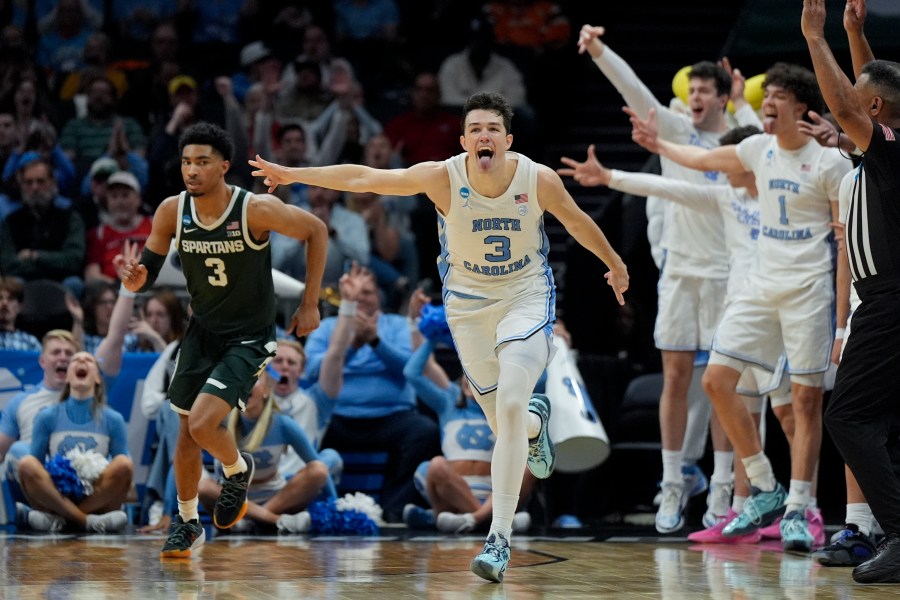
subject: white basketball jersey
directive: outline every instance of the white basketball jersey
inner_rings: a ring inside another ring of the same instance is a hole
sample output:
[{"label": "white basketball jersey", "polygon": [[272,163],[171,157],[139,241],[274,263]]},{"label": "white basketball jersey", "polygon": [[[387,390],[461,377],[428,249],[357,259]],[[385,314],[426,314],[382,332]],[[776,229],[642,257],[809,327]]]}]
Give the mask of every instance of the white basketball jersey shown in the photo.
[{"label": "white basketball jersey", "polygon": [[438,267],[445,290],[464,297],[498,299],[505,298],[533,284],[535,278],[543,279],[548,287],[553,288],[553,276],[547,260],[549,242],[544,230],[542,212],[537,199],[537,168],[534,162],[523,155],[509,152],[506,159],[518,162],[515,174],[506,191],[498,197],[490,198],[478,194],[469,183],[466,168],[466,153],[445,160],[450,178],[451,200],[447,215],[438,214],[438,230],[441,246]]},{"label": "white basketball jersey", "polygon": [[832,215],[831,201],[838,201],[840,180],[852,165],[833,148],[824,148],[812,140],[800,149],[791,151],[780,148],[774,135],[760,134],[744,139],[737,147],[738,156],[745,167],[754,172],[759,195],[760,229],[758,242],[759,260],[754,275],[773,282],[801,285],[808,279],[832,271],[832,252],[830,240]]}]

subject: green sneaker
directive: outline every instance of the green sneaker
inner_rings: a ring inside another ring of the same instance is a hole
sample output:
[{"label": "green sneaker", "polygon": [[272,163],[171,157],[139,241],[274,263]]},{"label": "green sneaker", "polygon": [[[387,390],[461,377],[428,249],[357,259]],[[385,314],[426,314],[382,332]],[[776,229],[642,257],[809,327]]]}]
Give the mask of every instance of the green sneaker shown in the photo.
[{"label": "green sneaker", "polygon": [[492,533],[485,542],[482,553],[475,557],[470,566],[473,573],[489,581],[502,583],[510,558],[510,549],[508,541],[504,536],[498,533]]},{"label": "green sneaker", "polygon": [[530,400],[528,410],[541,418],[541,426],[539,434],[533,439],[529,440],[527,465],[532,474],[539,479],[547,479],[553,471],[555,462],[555,449],[549,435],[549,424],[551,409],[549,397],[541,394],[534,394]]},{"label": "green sneaker", "polygon": [[724,537],[733,537],[746,535],[770,524],[783,512],[787,497],[787,493],[780,483],[776,483],[774,490],[767,492],[762,491],[755,487],[751,486],[751,497],[746,500],[742,512],[724,528],[722,533]]},{"label": "green sneaker", "polygon": [[780,528],[783,547],[786,550],[794,550],[808,552],[810,551],[814,542],[814,538],[810,531],[809,524],[807,520],[801,512],[796,511],[792,511],[784,516],[780,524]]}]

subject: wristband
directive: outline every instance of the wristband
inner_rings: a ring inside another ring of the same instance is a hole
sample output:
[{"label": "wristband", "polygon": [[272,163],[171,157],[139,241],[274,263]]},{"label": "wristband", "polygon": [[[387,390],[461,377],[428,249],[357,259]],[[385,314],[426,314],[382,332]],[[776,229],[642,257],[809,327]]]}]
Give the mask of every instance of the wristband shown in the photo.
[{"label": "wristband", "polygon": [[351,317],[355,316],[357,307],[357,302],[355,301],[341,300],[338,311],[338,316],[346,316]]},{"label": "wristband", "polygon": [[127,298],[132,298],[132,299],[136,297],[136,293],[121,285],[118,294],[119,296]]},{"label": "wristband", "polygon": [[846,328],[840,327],[836,329],[835,334],[835,338],[838,339],[843,339],[845,336]]}]

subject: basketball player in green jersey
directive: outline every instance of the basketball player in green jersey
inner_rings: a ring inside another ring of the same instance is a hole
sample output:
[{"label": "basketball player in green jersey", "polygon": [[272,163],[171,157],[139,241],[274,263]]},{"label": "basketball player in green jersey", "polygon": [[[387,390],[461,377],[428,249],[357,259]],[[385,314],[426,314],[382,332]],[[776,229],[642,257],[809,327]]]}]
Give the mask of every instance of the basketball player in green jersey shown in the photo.
[{"label": "basketball player in green jersey", "polygon": [[197,495],[202,466],[201,450],[205,449],[225,466],[221,493],[214,510],[213,521],[218,528],[231,528],[246,512],[246,492],[255,470],[251,454],[240,452],[222,423],[233,407],[242,407],[259,375],[276,353],[275,326],[276,308],[269,243],[270,230],[306,242],[308,268],[305,294],[288,327],[302,337],[319,326],[318,300],[327,247],[327,228],[319,219],[270,195],[255,195],[225,182],[234,147],[226,131],[204,122],[186,129],[179,141],[182,175],[187,190],[162,202],[154,215],[151,233],[138,261],[136,246],[129,246],[118,260],[123,286],[132,292],[144,292],[153,285],[174,238],[194,311],[176,361],[176,368],[168,393],[172,409],[180,414],[180,429],[174,461],[179,510],[160,555],[164,558],[186,558],[204,542],[204,531],[199,522]]}]

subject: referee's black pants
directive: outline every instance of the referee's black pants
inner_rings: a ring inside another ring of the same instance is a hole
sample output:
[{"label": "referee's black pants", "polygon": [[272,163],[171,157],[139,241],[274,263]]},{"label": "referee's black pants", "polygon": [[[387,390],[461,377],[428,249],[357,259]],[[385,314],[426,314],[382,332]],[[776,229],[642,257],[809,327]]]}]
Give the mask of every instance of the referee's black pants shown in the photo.
[{"label": "referee's black pants", "polygon": [[878,282],[863,279],[857,286],[862,302],[852,316],[851,330],[837,374],[833,393],[825,415],[825,424],[844,460],[853,473],[875,516],[885,533],[900,533],[900,414],[900,290],[893,286],[885,290]]}]

